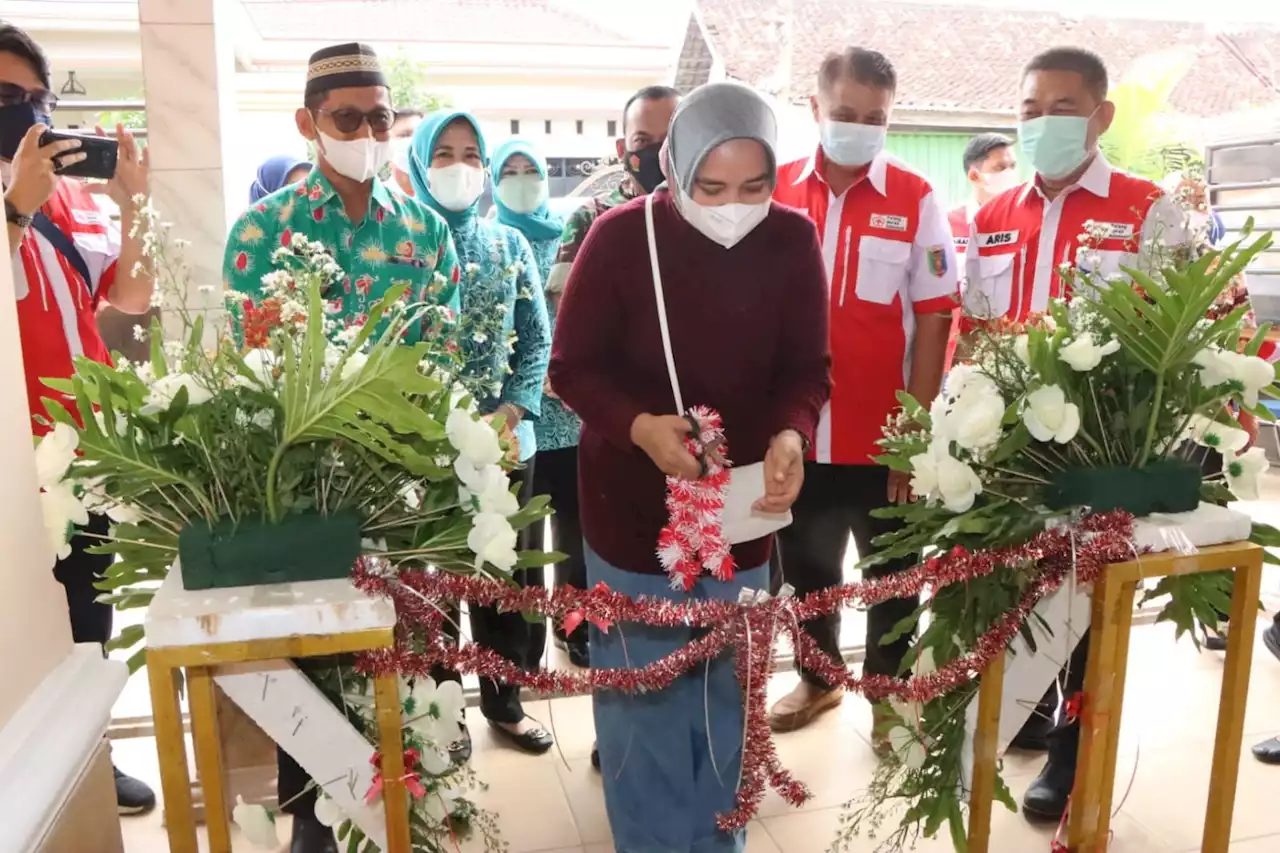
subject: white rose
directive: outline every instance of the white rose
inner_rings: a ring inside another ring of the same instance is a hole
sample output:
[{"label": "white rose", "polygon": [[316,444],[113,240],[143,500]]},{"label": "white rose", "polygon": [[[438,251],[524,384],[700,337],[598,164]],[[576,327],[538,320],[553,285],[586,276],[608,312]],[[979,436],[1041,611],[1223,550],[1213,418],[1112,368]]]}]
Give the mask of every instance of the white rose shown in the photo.
[{"label": "white rose", "polygon": [[460,456],[477,468],[498,463],[502,458],[503,453],[496,431],[486,422],[474,418],[469,412],[459,409],[450,412],[446,422],[446,436],[453,447],[459,452]]},{"label": "white rose", "polygon": [[1193,415],[1189,422],[1186,435],[1193,441],[1201,446],[1210,447],[1227,456],[1240,452],[1249,444],[1250,436],[1245,430],[1215,421],[1201,415]]},{"label": "white rose", "polygon": [[983,491],[981,481],[971,467],[951,456],[945,442],[935,441],[924,454],[918,454],[909,460],[913,470],[911,485],[915,493],[933,502],[941,501],[950,512],[963,513],[971,508],[977,495]]},{"label": "white rose", "polygon": [[1258,482],[1261,476],[1270,466],[1263,448],[1253,447],[1231,460],[1225,467],[1225,474],[1228,486],[1232,493],[1241,500],[1259,500]]},{"label": "white rose", "polygon": [[1029,342],[1029,335],[1018,335],[1014,340],[1013,348],[1016,356],[1024,365],[1030,366]]},{"label": "white rose", "polygon": [[257,348],[250,351],[243,356],[243,362],[261,386],[270,389],[276,384],[275,371],[279,364],[278,360],[271,350],[263,348]]},{"label": "white rose", "polygon": [[994,446],[1000,439],[1006,406],[997,386],[991,379],[983,374],[966,376],[958,393],[953,393],[949,385],[947,394],[952,399],[944,417],[942,430],[935,424],[934,435],[940,434],[969,450],[982,450]]},{"label": "white rose", "polygon": [[350,354],[346,363],[344,364],[341,375],[341,379],[345,381],[358,374],[364,367],[368,360],[367,354],[360,352],[355,352]]},{"label": "white rose", "polygon": [[495,513],[480,512],[473,517],[471,529],[468,536],[467,545],[476,555],[475,567],[478,572],[484,563],[488,563],[503,571],[508,572],[514,568],[518,560],[516,549],[518,535],[505,516]]},{"label": "white rose", "polygon": [[72,525],[87,525],[89,520],[88,513],[80,499],[76,495],[70,483],[63,482],[47,486],[40,492],[40,501],[45,531],[51,550],[59,560],[67,558],[70,554],[69,534]]},{"label": "white rose", "polygon": [[325,794],[321,793],[314,804],[314,814],[316,819],[321,825],[331,828],[342,823],[345,819],[345,815],[332,798]]},{"label": "white rose", "polygon": [[237,803],[232,812],[233,821],[248,841],[256,847],[275,850],[280,844],[273,815],[260,805],[246,804],[241,796],[237,796]]},{"label": "white rose", "polygon": [[1076,404],[1067,402],[1063,389],[1055,384],[1039,388],[1027,396],[1022,418],[1028,430],[1036,440],[1044,442],[1053,441],[1060,444],[1065,444],[1071,441],[1077,434],[1081,425],[1079,408]]},{"label": "white rose", "polygon": [[1059,358],[1077,372],[1085,372],[1090,371],[1098,366],[1103,358],[1119,350],[1120,346],[1118,341],[1112,340],[1100,346],[1095,343],[1092,333],[1085,332],[1061,347],[1059,351]]},{"label": "white rose", "polygon": [[35,456],[38,484],[42,487],[48,487],[59,483],[76,457],[79,435],[76,429],[62,422],[57,422],[51,431],[41,438],[35,449]]},{"label": "white rose", "polygon": [[917,770],[924,766],[926,758],[926,751],[919,735],[904,726],[896,726],[889,731],[888,737],[894,753],[901,764],[910,769]]},{"label": "white rose", "polygon": [[141,411],[144,414],[153,414],[168,410],[181,389],[186,387],[189,406],[200,405],[212,398],[212,393],[201,385],[194,376],[186,373],[175,373],[156,380],[151,386],[150,392]]}]

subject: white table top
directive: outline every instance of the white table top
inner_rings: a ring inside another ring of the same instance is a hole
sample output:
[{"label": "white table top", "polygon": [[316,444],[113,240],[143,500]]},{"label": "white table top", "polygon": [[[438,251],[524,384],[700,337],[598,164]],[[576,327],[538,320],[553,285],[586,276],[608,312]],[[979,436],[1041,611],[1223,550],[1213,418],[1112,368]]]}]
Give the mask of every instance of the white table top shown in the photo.
[{"label": "white table top", "polygon": [[370,598],[354,587],[348,579],[187,591],[182,587],[180,566],[175,564],[150,605],[144,622],[148,647],[176,647],[280,638],[307,635],[330,635],[393,627],[397,621],[391,600]]}]

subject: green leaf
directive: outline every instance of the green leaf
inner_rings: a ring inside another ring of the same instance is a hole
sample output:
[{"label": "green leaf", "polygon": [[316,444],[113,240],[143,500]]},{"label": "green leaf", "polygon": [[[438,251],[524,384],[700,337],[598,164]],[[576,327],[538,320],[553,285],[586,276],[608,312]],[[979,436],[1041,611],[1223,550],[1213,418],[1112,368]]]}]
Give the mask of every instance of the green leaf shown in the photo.
[{"label": "green leaf", "polygon": [[144,625],[130,625],[122,629],[118,635],[106,643],[105,647],[108,652],[131,648],[143,639],[145,632]]}]

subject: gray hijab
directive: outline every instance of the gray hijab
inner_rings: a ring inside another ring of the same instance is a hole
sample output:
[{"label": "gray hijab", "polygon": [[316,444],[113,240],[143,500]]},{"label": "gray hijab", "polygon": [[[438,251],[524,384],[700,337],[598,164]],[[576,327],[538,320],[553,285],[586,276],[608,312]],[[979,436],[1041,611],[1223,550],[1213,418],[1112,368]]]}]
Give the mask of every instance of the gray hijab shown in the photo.
[{"label": "gray hijab", "polygon": [[748,86],[734,82],[719,82],[700,86],[682,100],[673,116],[668,135],[668,181],[688,194],[692,194],[694,179],[698,169],[708,154],[722,143],[737,139],[757,140],[764,147],[776,181],[776,158],[777,122],[774,112],[761,96]]}]

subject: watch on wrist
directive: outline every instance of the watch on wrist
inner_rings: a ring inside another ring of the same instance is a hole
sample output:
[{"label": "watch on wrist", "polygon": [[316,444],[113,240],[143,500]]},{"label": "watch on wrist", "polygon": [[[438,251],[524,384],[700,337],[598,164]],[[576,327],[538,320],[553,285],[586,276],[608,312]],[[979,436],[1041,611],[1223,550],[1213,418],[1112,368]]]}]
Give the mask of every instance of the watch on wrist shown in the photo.
[{"label": "watch on wrist", "polygon": [[5,199],[4,204],[5,218],[7,223],[11,223],[23,229],[29,228],[32,222],[33,215],[20,213],[10,200]]}]

